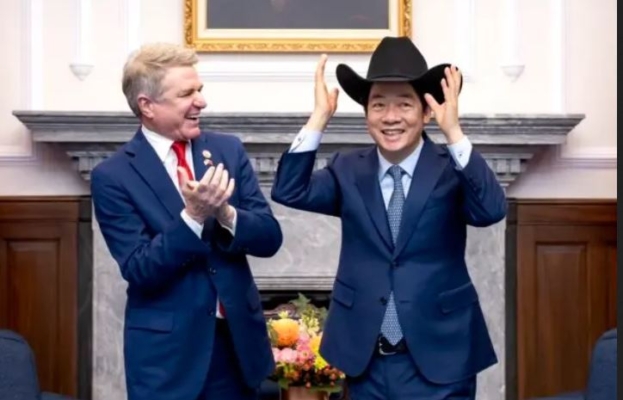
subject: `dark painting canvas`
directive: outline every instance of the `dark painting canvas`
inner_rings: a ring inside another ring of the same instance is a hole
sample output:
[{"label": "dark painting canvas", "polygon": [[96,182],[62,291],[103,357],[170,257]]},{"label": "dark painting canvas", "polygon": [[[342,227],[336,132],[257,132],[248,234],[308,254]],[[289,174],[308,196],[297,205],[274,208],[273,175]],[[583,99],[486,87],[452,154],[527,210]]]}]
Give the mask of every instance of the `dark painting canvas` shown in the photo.
[{"label": "dark painting canvas", "polygon": [[389,29],[389,5],[388,0],[207,0],[207,29],[346,29],[350,30],[359,29]]}]

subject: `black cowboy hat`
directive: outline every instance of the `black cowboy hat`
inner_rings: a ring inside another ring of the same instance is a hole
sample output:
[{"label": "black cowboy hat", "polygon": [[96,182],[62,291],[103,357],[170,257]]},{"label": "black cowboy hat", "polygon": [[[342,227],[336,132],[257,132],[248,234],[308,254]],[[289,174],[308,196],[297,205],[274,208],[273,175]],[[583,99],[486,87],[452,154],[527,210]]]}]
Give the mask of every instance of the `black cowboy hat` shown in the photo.
[{"label": "black cowboy hat", "polygon": [[[451,64],[439,64],[429,69],[426,60],[409,37],[384,37],[371,55],[366,78],[361,77],[350,67],[344,64],[339,64],[336,69],[336,77],[341,87],[353,100],[362,105],[366,105],[371,86],[375,82],[410,82],[418,94],[422,96],[426,93],[431,94],[439,104],[445,102],[441,81],[445,76],[444,69]],[[461,88],[463,82],[461,77]]]}]

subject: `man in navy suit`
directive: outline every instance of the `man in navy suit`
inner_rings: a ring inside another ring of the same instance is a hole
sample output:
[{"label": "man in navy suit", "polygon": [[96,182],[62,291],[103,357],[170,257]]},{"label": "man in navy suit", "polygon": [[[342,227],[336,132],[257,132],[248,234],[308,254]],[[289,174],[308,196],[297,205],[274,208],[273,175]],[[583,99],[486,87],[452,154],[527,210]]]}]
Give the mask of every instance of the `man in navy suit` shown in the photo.
[{"label": "man in navy suit", "polygon": [[128,400],[257,399],[259,385],[273,371],[274,363],[259,295],[246,256],[272,257],[282,245],[281,229],[263,195],[241,142],[233,136],[200,131],[199,116],[206,103],[201,93],[203,86],[194,67],[198,59],[192,50],[172,45],[159,44],[145,46],[130,57],[123,70],[123,91],[131,108],[142,124],[132,139],[109,158],[98,165],[92,172],[92,193],[96,217],[108,247],[128,285],[124,333],[124,352]]},{"label": "man in navy suit", "polygon": [[[282,154],[271,196],[277,202],[293,208],[339,217],[342,224],[342,244],[330,307],[320,351],[328,362],[345,372],[352,400],[474,399],[476,389],[476,374],[497,362],[480,305],[478,295],[469,275],[465,260],[467,226],[485,227],[503,220],[507,210],[504,192],[483,157],[475,150],[459,124],[457,99],[462,85],[461,73],[454,66],[443,64],[429,69],[423,56],[409,38],[384,38],[372,55],[366,78],[361,77],[346,65],[338,65],[336,72],[339,85],[355,101],[363,106],[368,129],[376,145],[352,151],[336,153],[325,168],[313,171],[316,152],[324,130],[337,107],[337,89],[327,90],[323,77],[326,55],[321,58],[316,73],[314,111],[288,151]],[[444,145],[433,143],[423,128],[434,117],[448,143]]]}]

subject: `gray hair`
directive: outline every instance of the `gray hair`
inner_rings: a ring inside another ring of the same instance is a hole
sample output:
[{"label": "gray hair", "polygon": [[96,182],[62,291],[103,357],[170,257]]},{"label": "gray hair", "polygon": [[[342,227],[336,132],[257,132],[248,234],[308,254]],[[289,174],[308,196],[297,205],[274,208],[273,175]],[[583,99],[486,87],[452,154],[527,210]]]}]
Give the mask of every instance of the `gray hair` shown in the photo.
[{"label": "gray hair", "polygon": [[167,69],[174,67],[180,67],[193,66],[199,61],[195,50],[178,45],[166,43],[154,43],[145,45],[130,55],[123,68],[122,89],[128,104],[133,113],[137,116],[142,115],[138,106],[138,96],[142,93],[153,99],[158,98],[162,93],[161,82],[166,73]]}]

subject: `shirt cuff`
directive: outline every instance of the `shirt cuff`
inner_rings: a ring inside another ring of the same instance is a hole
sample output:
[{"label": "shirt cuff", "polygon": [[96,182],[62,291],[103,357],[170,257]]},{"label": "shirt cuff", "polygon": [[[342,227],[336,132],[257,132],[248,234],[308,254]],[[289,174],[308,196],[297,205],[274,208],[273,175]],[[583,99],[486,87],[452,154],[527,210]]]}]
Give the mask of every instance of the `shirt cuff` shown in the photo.
[{"label": "shirt cuff", "polygon": [[289,152],[294,153],[305,152],[310,151],[314,151],[318,149],[322,136],[322,132],[308,130],[304,128],[302,128],[299,133],[296,137],[290,148]]},{"label": "shirt cuff", "polygon": [[181,215],[182,218],[192,231],[193,231],[200,239],[202,234],[203,228],[203,224],[198,223],[198,222],[193,219],[187,214],[185,210],[182,210]]},{"label": "shirt cuff", "polygon": [[231,227],[224,224],[219,221],[218,221],[221,226],[230,232],[232,236],[235,236],[237,219],[237,211],[235,207],[231,206],[229,207],[231,207],[233,211],[233,215]]},{"label": "shirt cuff", "polygon": [[468,164],[473,146],[467,136],[463,136],[463,138],[457,142],[453,144],[447,146],[449,150],[451,155],[456,163],[457,169],[464,169]]}]

